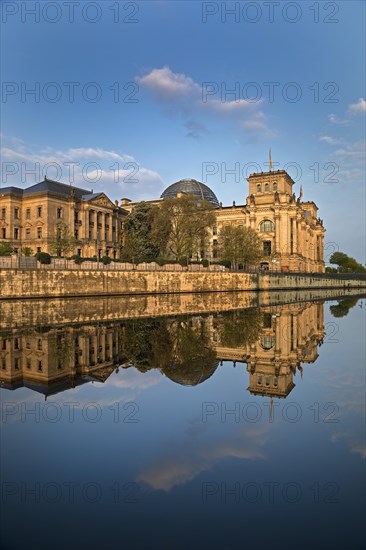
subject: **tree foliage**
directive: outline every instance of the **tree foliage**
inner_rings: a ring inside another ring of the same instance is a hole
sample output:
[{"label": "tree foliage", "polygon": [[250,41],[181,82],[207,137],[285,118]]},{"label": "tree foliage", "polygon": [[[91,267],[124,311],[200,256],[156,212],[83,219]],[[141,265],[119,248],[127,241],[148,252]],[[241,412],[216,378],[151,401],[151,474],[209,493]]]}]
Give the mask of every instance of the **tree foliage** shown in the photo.
[{"label": "tree foliage", "polygon": [[353,258],[342,252],[334,252],[329,260],[330,263],[338,265],[338,272],[366,272],[365,268]]},{"label": "tree foliage", "polygon": [[69,227],[66,223],[62,222],[58,222],[55,226],[54,231],[50,238],[49,243],[49,251],[54,255],[60,256],[64,256],[73,251],[75,247],[77,242],[74,236],[71,232]]},{"label": "tree foliage", "polygon": [[175,197],[167,197],[162,203],[155,216],[152,228],[152,237],[162,254],[172,256],[176,259],[187,257],[198,256],[207,249],[208,237],[208,228],[215,224],[216,216],[213,207],[208,201],[202,200],[197,200],[197,197],[192,194]]},{"label": "tree foliage", "polygon": [[123,260],[136,263],[155,260],[159,255],[159,248],[152,240],[152,225],[158,207],[152,206],[145,202],[140,202],[132,211],[124,223],[124,241],[121,256]]},{"label": "tree foliage", "polygon": [[6,242],[1,242],[0,245],[0,256],[10,256],[12,253],[13,255],[14,250],[10,243]]},{"label": "tree foliage", "polygon": [[237,268],[239,264],[251,265],[260,260],[262,254],[261,249],[261,240],[256,231],[250,228],[240,226],[228,225],[221,229],[218,241],[218,245],[220,257],[225,260],[230,261],[233,268]]}]

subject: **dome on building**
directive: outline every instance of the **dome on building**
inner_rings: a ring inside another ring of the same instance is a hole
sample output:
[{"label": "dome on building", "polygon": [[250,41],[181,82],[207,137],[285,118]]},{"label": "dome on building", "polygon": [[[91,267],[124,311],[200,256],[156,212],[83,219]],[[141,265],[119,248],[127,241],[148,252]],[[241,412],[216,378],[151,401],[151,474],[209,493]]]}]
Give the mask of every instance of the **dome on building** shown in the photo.
[{"label": "dome on building", "polygon": [[196,196],[200,199],[204,199],[212,204],[214,208],[218,208],[219,204],[218,200],[215,194],[209,187],[202,183],[194,179],[183,179],[171,185],[165,189],[160,198],[176,197],[178,193],[192,194]]}]

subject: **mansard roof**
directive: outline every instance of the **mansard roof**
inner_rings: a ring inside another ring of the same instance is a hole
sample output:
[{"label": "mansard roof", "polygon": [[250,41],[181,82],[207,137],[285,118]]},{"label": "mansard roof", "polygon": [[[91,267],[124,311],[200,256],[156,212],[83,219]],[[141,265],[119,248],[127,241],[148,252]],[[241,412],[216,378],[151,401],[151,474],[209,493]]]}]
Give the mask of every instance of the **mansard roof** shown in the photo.
[{"label": "mansard roof", "polygon": [[84,189],[67,184],[45,178],[42,182],[36,184],[23,190],[23,194],[27,195],[35,193],[40,193],[49,192],[54,193],[68,197],[69,197],[72,192],[76,197],[80,198],[84,195],[92,193],[92,191]]}]

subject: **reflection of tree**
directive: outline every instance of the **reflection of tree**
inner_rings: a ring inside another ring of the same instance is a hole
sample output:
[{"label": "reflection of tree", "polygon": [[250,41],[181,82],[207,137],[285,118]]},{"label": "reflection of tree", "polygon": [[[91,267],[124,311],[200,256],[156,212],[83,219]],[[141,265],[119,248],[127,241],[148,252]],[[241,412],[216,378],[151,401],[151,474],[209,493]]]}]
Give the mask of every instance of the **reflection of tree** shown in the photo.
[{"label": "reflection of tree", "polygon": [[168,352],[169,348],[169,335],[167,331],[165,318],[157,320],[138,320],[124,323],[123,327],[122,352],[128,362],[132,364],[141,371],[144,372],[152,368],[159,368],[161,362]]},{"label": "reflection of tree", "polygon": [[143,372],[152,368],[159,368],[165,375],[178,383],[188,385],[195,385],[208,378],[214,371],[218,364],[215,352],[210,345],[207,327],[204,321],[198,318],[194,321],[182,317],[176,320],[166,319],[137,321],[125,323],[123,330],[123,353],[126,357],[127,361]]},{"label": "reflection of tree", "polygon": [[338,300],[338,304],[336,305],[331,305],[330,307],[330,311],[333,316],[337,318],[343,317],[347,315],[348,315],[350,309],[356,305],[358,300],[356,299],[346,299],[342,300]]},{"label": "reflection of tree", "polygon": [[262,316],[258,310],[250,310],[252,311],[240,312],[229,312],[221,314],[220,317],[215,317],[215,324],[220,337],[221,345],[225,347],[236,348],[253,343],[258,339],[260,331],[262,327]]},{"label": "reflection of tree", "polygon": [[169,330],[172,344],[169,361],[163,369],[166,376],[178,383],[186,385],[197,385],[211,376],[218,366],[218,362],[215,350],[211,347],[206,323],[202,319],[197,319],[198,323],[194,325],[191,320],[187,319],[183,320],[179,319],[170,324]]},{"label": "reflection of tree", "polygon": [[73,339],[71,335],[66,332],[53,334],[49,341],[50,349],[51,353],[57,361],[63,361],[67,364],[73,356],[74,350]]}]

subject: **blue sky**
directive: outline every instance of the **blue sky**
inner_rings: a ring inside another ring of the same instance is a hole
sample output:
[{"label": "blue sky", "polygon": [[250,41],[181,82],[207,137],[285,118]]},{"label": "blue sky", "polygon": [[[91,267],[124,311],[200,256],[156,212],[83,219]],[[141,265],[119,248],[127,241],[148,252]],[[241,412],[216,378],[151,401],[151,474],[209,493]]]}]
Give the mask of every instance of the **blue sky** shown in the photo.
[{"label": "blue sky", "polygon": [[294,189],[297,196],[302,184],[304,200],[315,200],[326,228],[326,256],[338,248],[365,262],[364,216],[365,206],[365,61],[364,2],[225,2],[173,1],[107,2],[2,2],[2,175],[0,185],[27,186],[43,179],[44,171],[51,178],[105,192],[114,200],[126,197],[136,200],[159,197],[165,187],[180,179],[192,177],[209,184],[223,204],[243,203],[247,194],[246,173],[265,168],[270,147],[275,168],[285,168],[296,181]]}]

